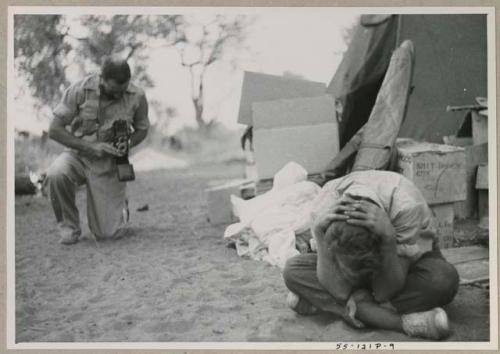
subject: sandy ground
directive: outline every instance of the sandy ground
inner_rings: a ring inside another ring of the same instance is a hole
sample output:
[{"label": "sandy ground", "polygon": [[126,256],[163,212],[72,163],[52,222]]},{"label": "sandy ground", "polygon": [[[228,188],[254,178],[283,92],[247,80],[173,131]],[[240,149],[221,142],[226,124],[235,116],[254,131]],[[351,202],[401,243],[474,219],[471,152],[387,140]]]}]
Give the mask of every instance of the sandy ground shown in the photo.
[{"label": "sandy ground", "polygon": [[[204,188],[213,179],[243,176],[243,168],[239,165],[220,165],[180,170],[138,172],[138,180],[130,184],[129,191],[134,233],[118,241],[104,241],[97,244],[90,238],[83,238],[76,246],[59,245],[49,201],[45,198],[22,197],[16,199],[16,342],[92,342],[151,341],[202,342],[349,341],[409,341],[413,339],[397,333],[381,331],[354,331],[337,319],[329,316],[299,317],[285,306],[286,291],[279,269],[262,262],[239,258],[234,249],[227,248],[222,237],[224,226],[213,227],[206,220]],[[489,339],[489,316],[488,291],[478,287],[462,287],[455,302],[448,307],[449,316],[454,324],[454,333],[449,341],[484,341]],[[86,234],[85,193],[82,189],[78,194],[78,205]],[[137,208],[147,204],[150,208],[145,212],[136,212]]]}]

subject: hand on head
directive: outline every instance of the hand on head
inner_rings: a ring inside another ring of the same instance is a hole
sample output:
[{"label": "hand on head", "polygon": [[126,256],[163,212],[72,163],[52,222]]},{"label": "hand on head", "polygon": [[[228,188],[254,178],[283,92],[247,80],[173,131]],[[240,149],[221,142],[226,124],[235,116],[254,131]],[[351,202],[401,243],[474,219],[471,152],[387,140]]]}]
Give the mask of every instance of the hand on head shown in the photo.
[{"label": "hand on head", "polygon": [[373,202],[366,199],[356,199],[348,195],[344,195],[341,202],[344,205],[351,207],[352,209],[345,212],[347,217],[346,222],[349,224],[363,227],[367,229],[371,232],[381,237],[383,242],[388,242],[395,241],[395,230],[385,210]]}]

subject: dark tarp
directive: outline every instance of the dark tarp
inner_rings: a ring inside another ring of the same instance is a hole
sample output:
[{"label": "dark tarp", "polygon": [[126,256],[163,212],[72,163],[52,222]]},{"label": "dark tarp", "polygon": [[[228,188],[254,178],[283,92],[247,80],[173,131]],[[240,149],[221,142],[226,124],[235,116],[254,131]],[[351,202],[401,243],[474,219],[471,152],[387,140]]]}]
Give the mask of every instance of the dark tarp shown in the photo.
[{"label": "dark tarp", "polygon": [[379,22],[369,21],[378,16],[364,15],[361,20],[362,24],[357,26],[347,51],[327,89],[327,91],[337,98],[342,111],[342,119],[339,125],[339,139],[341,148],[350,139],[367,120],[369,116],[389,63],[391,55],[396,43],[396,28],[397,22],[395,16],[390,16]]},{"label": "dark tarp", "polygon": [[395,157],[394,146],[397,137],[406,111],[414,64],[414,54],[413,43],[406,39],[398,49],[393,52],[391,59],[367,122],[357,132],[344,146],[327,167],[323,175],[327,180],[341,176],[350,169],[354,171],[365,170],[380,170],[391,169]]},{"label": "dark tarp", "polygon": [[487,38],[486,15],[474,14],[470,15],[403,15],[398,36],[400,40],[411,39],[415,47],[416,53],[415,69],[412,84],[414,88],[408,104],[408,113],[399,135],[420,140],[443,143],[443,136],[456,134],[463,120],[464,112],[446,112],[446,106],[469,105],[476,103],[475,96],[487,97]]},{"label": "dark tarp", "polygon": [[415,48],[416,58],[412,84],[413,90],[410,96],[406,116],[399,135],[432,142],[442,143],[443,136],[455,134],[462,120],[463,112],[446,112],[446,105],[460,105],[473,104],[477,96],[487,96],[487,52],[486,15],[451,14],[449,15],[405,15],[383,16],[366,15],[362,17],[349,46],[328,88],[328,92],[337,97],[339,107],[342,111],[342,119],[339,125],[340,143],[341,148],[349,140],[368,119],[394,49],[407,39],[412,41]]}]

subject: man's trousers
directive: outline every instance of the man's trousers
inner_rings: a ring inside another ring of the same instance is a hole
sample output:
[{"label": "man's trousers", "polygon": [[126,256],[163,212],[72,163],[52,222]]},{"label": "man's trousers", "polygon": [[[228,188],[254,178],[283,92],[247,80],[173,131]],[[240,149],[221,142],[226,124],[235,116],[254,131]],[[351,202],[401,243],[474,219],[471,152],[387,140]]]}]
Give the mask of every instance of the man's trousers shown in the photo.
[{"label": "man's trousers", "polygon": [[[390,300],[390,304],[394,307],[399,314],[404,314],[429,310],[438,306],[443,306],[451,302],[458,290],[459,278],[455,267],[446,261],[438,249],[425,253],[416,261],[409,268],[404,288]],[[288,260],[283,273],[284,280],[288,289],[321,310],[339,315],[343,312],[345,304],[337,300],[325,290],[318,280],[316,271],[317,253],[308,253],[295,256]]]},{"label": "man's trousers", "polygon": [[125,225],[124,214],[126,207],[126,183],[118,181],[115,168],[105,173],[95,175],[75,151],[64,151],[50,166],[47,175],[47,180],[50,198],[59,228],[61,233],[71,233],[78,237],[81,233],[79,214],[75,201],[75,196],[77,187],[85,184],[87,192],[87,214],[90,231],[98,238],[112,237]]}]

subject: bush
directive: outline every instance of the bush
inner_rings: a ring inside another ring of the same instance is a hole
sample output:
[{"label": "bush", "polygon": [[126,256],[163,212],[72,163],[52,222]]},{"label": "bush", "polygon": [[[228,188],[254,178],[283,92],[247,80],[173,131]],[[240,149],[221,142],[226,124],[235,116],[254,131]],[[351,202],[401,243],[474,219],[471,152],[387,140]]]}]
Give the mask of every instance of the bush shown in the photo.
[{"label": "bush", "polygon": [[52,162],[63,150],[63,146],[53,141],[37,136],[32,136],[24,138],[15,138],[15,174],[16,176],[29,174],[29,171],[40,172],[45,172]]}]

